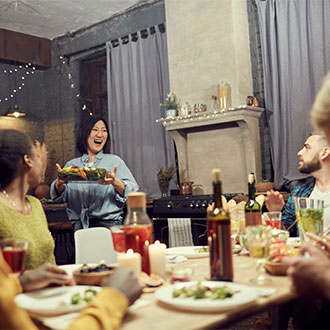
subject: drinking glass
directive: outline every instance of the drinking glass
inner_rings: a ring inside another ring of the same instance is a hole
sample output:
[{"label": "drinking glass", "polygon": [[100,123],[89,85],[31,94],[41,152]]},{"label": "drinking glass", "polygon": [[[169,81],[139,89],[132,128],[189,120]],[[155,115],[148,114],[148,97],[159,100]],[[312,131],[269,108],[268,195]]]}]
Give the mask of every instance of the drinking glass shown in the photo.
[{"label": "drinking glass", "polygon": [[281,228],[281,221],[282,213],[280,212],[264,212],[263,214],[263,218],[265,222],[265,224],[272,227],[280,230]]},{"label": "drinking glass", "polygon": [[112,237],[114,248],[116,252],[121,253],[125,252],[125,240],[124,227],[119,225],[117,226],[111,226],[110,229]]},{"label": "drinking glass", "polygon": [[250,226],[246,227],[246,232],[250,256],[256,259],[258,275],[250,281],[254,283],[260,285],[266,284],[272,281],[266,276],[264,267],[264,263],[269,254],[269,247],[271,242],[272,234],[271,236],[272,228],[264,225],[259,225],[255,226]]},{"label": "drinking glass", "polygon": [[239,254],[240,251],[241,253],[242,248],[236,248],[236,239],[240,232],[241,221],[245,221],[245,216],[244,209],[239,209],[236,207],[229,210],[230,217],[231,223],[231,233],[232,247],[232,251],[234,255]]},{"label": "drinking glass", "polygon": [[0,245],[4,260],[5,260],[10,267],[13,274],[18,275],[23,271],[25,262],[25,254],[28,247],[28,241],[24,239],[7,238],[9,239],[4,239],[0,240]]},{"label": "drinking glass", "polygon": [[323,232],[323,217],[324,201],[320,200],[303,197],[294,197],[296,216],[298,220],[298,226],[300,241],[303,242],[305,241],[305,234],[308,232],[321,236],[322,236]]}]

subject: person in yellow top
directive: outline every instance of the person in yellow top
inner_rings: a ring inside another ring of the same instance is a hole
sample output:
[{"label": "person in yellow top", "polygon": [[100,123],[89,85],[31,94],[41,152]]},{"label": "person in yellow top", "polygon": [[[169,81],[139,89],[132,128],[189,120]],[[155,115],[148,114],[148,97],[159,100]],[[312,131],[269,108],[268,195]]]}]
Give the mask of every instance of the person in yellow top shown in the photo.
[{"label": "person in yellow top", "polygon": [[28,190],[38,185],[44,176],[45,164],[43,164],[40,153],[29,137],[20,131],[9,129],[2,129],[0,132],[0,239],[7,238],[20,238],[28,240],[28,249],[26,253],[26,260],[25,265],[26,269],[33,269],[38,267],[46,262],[55,263],[54,250],[54,241],[51,234],[48,229],[47,220],[41,204],[37,198],[27,195]]},{"label": "person in yellow top", "polygon": [[[114,273],[103,282],[104,287],[94,300],[83,310],[78,318],[70,324],[69,329],[87,329],[91,330],[96,329],[118,329],[128,306],[134,302],[140,295],[142,291],[138,281],[130,270],[123,268],[118,268]],[[59,285],[74,285],[72,278],[68,277],[65,271],[52,264],[46,264],[36,269],[24,272],[20,277],[14,277],[9,275],[10,269],[0,253],[0,329],[37,329],[36,325],[31,319],[27,312],[16,305],[13,298],[19,293],[41,289],[55,283]]]}]

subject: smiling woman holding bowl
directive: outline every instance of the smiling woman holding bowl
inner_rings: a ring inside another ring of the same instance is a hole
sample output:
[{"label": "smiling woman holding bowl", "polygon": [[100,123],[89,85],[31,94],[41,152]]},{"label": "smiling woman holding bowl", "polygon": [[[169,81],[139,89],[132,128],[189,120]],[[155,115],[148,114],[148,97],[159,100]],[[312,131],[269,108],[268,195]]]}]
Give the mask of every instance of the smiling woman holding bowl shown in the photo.
[{"label": "smiling woman holding bowl", "polygon": [[[82,156],[73,159],[66,163],[64,167],[76,166],[80,168],[88,167],[103,168],[107,170],[106,178],[102,184],[96,183],[66,182],[58,178],[51,184],[51,198],[61,200],[68,203],[67,211],[68,217],[72,224],[74,231],[85,228],[94,227],[110,227],[114,225],[121,225],[123,221],[123,210],[126,200],[127,193],[138,191],[139,187],[129,169],[123,160],[118,156],[108,153],[110,144],[108,124],[104,118],[93,116],[82,122],[78,132],[76,144]],[[56,164],[57,168],[61,169],[60,165]]]}]

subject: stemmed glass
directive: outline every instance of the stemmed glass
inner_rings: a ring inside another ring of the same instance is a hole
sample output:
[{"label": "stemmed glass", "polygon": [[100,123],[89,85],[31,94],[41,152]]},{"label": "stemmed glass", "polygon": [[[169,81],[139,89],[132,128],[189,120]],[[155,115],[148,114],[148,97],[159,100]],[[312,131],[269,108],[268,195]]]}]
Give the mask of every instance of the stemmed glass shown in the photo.
[{"label": "stemmed glass", "polygon": [[18,276],[24,270],[25,260],[25,253],[28,247],[28,241],[24,239],[15,239],[9,238],[0,240],[0,245],[3,256],[5,260],[10,267],[12,271],[12,273]]},{"label": "stemmed glass", "polygon": [[237,254],[242,250],[237,251],[236,246],[236,237],[239,235],[240,231],[240,223],[243,218],[244,220],[244,210],[240,210],[236,207],[229,210],[229,211],[231,223],[231,234],[232,246],[232,250],[233,254]]},{"label": "stemmed glass", "polygon": [[251,257],[255,258],[257,267],[258,275],[254,278],[249,280],[255,284],[260,285],[266,284],[272,281],[266,276],[264,267],[264,263],[269,254],[269,248],[271,241],[272,236],[271,232],[272,228],[270,226],[260,225],[255,226],[250,226],[246,227],[246,231],[249,251]]}]

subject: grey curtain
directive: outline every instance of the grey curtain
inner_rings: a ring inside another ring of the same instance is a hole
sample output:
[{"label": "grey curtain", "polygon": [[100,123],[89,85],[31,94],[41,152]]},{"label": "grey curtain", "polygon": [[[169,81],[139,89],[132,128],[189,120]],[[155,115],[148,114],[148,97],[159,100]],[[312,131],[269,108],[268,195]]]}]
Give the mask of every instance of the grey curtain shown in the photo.
[{"label": "grey curtain", "polygon": [[309,112],[315,96],[326,73],[330,68],[330,1],[326,0],[268,0],[262,1],[256,0],[258,10],[262,55],[264,72],[265,104],[266,111],[269,122],[271,141],[271,154],[276,187],[280,188],[286,181],[296,180],[303,177],[297,169],[297,153],[302,147],[304,142],[311,130],[309,123]]},{"label": "grey curtain", "polygon": [[157,182],[157,172],[160,167],[167,168],[175,161],[174,144],[172,137],[165,130],[161,124],[157,124],[155,120],[162,117],[160,105],[169,91],[169,77],[166,34],[165,25],[161,25],[115,40],[107,42],[108,102],[111,145],[111,152],[121,157],[129,167],[140,186],[140,191],[146,192],[149,197],[161,197]]}]

